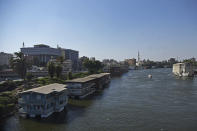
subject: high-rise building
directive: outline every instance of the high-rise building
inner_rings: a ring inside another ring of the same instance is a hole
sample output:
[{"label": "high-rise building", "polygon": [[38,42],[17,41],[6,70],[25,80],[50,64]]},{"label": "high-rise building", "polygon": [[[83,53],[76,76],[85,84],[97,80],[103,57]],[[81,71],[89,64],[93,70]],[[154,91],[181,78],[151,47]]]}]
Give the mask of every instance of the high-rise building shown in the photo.
[{"label": "high-rise building", "polygon": [[62,49],[64,52],[65,56],[65,60],[71,60],[72,62],[72,66],[73,70],[78,70],[79,60],[79,52],[71,49]]}]

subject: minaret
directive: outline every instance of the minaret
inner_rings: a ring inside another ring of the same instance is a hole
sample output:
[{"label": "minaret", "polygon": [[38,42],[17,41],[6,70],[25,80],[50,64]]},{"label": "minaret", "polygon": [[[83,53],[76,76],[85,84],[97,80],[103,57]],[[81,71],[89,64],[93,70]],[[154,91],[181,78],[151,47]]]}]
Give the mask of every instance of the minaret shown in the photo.
[{"label": "minaret", "polygon": [[138,63],[140,63],[140,54],[138,50]]},{"label": "minaret", "polygon": [[23,43],[23,49],[25,46],[23,41]]}]

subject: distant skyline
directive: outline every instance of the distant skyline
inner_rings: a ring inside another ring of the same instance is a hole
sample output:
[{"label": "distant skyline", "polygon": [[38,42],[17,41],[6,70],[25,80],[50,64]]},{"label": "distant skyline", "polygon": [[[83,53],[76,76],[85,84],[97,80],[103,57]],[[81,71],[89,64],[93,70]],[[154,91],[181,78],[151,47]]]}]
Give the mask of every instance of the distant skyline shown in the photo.
[{"label": "distant skyline", "polygon": [[99,60],[112,58],[118,60],[122,60],[130,58],[137,58],[138,51],[140,51],[141,59],[159,60],[166,60],[172,57],[182,59],[194,57],[197,58],[197,0],[30,0],[0,0],[0,51],[2,52],[11,53],[19,51],[24,41],[26,47],[31,47],[36,44],[46,44],[52,47],[57,47],[57,45],[64,48],[78,50],[80,57],[83,56],[94,57]]}]

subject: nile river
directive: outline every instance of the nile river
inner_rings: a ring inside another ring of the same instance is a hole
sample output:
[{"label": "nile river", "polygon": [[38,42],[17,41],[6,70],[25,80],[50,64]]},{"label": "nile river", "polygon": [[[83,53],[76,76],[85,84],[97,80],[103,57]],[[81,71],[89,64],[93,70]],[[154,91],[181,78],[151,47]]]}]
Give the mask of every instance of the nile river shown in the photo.
[{"label": "nile river", "polygon": [[[19,118],[17,114],[7,119],[5,123],[1,123],[1,129],[8,131],[197,131],[197,77],[192,79],[179,79],[173,76],[170,69],[155,69],[151,70],[140,70],[130,71],[119,77],[112,78],[109,86],[99,93],[84,100],[76,100],[71,102],[75,105],[69,105],[67,108],[67,114],[66,111],[59,114],[54,115],[46,120],[40,120]],[[149,79],[147,74],[152,74],[153,78]]]}]

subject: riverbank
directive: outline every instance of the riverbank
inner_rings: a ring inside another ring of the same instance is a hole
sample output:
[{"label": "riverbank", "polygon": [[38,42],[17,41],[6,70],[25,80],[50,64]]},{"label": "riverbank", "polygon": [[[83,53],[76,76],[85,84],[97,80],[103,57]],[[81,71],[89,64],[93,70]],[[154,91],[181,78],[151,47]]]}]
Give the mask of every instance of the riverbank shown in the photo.
[{"label": "riverbank", "polygon": [[[67,79],[67,77],[56,78],[44,77],[40,77],[42,78],[37,78],[33,79],[30,81],[26,81],[26,83],[23,81],[7,81],[3,83],[0,84],[0,119],[2,119],[14,114],[18,109],[17,110],[18,98],[18,93],[29,89],[38,87],[54,83],[65,84]],[[91,75],[91,73],[86,72],[84,73],[76,73],[72,74],[71,78],[73,79],[86,77],[87,76]]]}]

